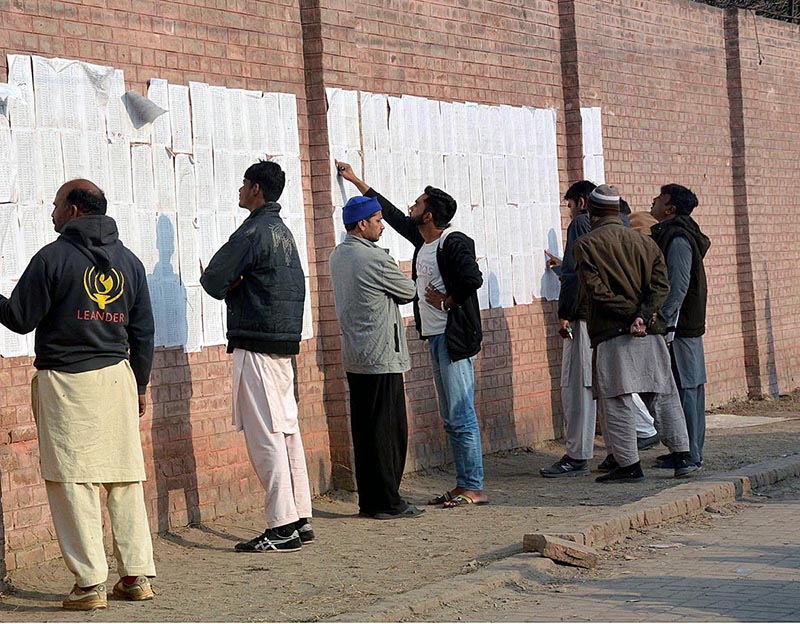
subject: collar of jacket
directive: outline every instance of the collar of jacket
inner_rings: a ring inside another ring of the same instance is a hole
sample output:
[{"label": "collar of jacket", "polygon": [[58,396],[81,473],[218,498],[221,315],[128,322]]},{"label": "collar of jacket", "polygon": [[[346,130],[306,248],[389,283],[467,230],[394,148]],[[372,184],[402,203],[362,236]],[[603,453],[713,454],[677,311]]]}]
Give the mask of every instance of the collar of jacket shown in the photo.
[{"label": "collar of jacket", "polygon": [[[383,249],[378,246],[377,243],[368,240],[362,237],[357,236],[347,233],[345,239],[342,244],[363,244],[369,247]],[[388,254],[388,250],[386,250]]]},{"label": "collar of jacket", "polygon": [[625,225],[622,220],[619,216],[609,216],[607,217],[603,217],[592,223],[592,230],[596,230],[603,227],[615,225],[625,227]]},{"label": "collar of jacket", "polygon": [[251,212],[247,219],[249,219],[266,212],[278,214],[280,212],[281,208],[280,204],[276,202],[266,202],[265,204]]}]

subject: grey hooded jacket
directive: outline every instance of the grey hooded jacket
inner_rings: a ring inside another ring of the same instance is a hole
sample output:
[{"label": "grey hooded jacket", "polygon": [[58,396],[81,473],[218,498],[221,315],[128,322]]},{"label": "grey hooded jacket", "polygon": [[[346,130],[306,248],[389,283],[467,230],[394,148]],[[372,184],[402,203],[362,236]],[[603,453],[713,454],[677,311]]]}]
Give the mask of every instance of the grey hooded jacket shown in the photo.
[{"label": "grey hooded jacket", "polygon": [[342,332],[342,353],[343,365],[346,372],[360,374],[402,373],[410,369],[410,361],[403,323],[398,306],[412,301],[416,293],[415,283],[404,274],[386,250],[363,238],[348,234],[345,240],[335,248],[330,257],[330,267],[336,311]]}]

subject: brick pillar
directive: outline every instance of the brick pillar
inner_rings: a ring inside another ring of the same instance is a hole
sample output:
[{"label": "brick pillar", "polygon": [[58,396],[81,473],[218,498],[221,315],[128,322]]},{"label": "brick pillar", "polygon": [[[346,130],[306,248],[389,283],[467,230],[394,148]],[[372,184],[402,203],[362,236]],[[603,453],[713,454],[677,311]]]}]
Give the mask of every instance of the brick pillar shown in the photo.
[{"label": "brick pillar", "polygon": [[748,195],[746,147],[746,131],[740,41],[740,10],[734,8],[725,10],[725,43],[728,97],[729,102],[731,155],[731,167],[734,209],[736,264],[736,276],[740,307],[747,388],[749,398],[760,398],[764,395],[757,315]]},{"label": "brick pillar", "polygon": [[323,9],[319,0],[300,0],[305,72],[305,86],[308,111],[310,168],[314,227],[314,244],[316,251],[317,283],[319,299],[318,314],[318,336],[319,356],[322,360],[324,408],[326,413],[331,457],[331,480],[333,487],[353,490],[355,485],[347,399],[347,384],[341,364],[340,329],[336,318],[328,259],[336,243],[332,219],[331,178],[329,153],[325,72],[333,56],[326,48],[326,41],[336,38],[336,33],[331,33],[330,21],[323,23]]},{"label": "brick pillar", "polygon": [[583,159],[581,107],[600,106],[602,102],[599,82],[591,56],[594,52],[595,30],[593,23],[592,8],[588,3],[574,0],[559,0],[558,7],[560,34],[560,49],[566,142],[567,178],[565,188],[573,182],[583,179]]}]

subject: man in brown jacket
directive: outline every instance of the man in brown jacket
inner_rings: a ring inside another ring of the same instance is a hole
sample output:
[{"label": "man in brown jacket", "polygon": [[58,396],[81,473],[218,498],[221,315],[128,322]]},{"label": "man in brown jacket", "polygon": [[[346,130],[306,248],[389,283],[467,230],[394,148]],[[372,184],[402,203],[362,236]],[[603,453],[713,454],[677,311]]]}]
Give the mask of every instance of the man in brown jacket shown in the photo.
[{"label": "man in brown jacket", "polygon": [[676,477],[686,476],[698,469],[690,460],[688,436],[678,393],[671,371],[669,354],[663,336],[665,326],[658,312],[669,291],[666,266],[659,248],[651,239],[625,226],[619,217],[619,193],[614,186],[600,185],[589,197],[589,211],[593,230],[576,241],[574,250],[578,275],[588,301],[587,327],[594,353],[593,384],[602,426],[608,432],[613,454],[620,467],[598,478],[597,482],[631,482],[644,480],[636,443],[634,393],[639,394],[654,417],[663,442],[673,454]]}]

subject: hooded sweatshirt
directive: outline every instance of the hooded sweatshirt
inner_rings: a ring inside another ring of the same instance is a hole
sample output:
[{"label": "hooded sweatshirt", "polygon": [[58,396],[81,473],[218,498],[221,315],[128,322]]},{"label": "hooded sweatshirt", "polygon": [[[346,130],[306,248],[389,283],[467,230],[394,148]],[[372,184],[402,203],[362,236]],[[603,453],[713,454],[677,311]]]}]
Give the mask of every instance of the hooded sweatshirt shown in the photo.
[{"label": "hooded sweatshirt", "polygon": [[113,365],[124,359],[130,360],[140,394],[144,392],[151,372],[154,342],[154,323],[144,267],[138,258],[120,242],[115,221],[106,215],[89,215],[76,218],[65,225],[58,239],[36,252],[8,299],[0,294],[0,322],[14,332],[25,334],[35,329],[35,367],[39,370],[55,370],[72,373],[91,371]]}]

